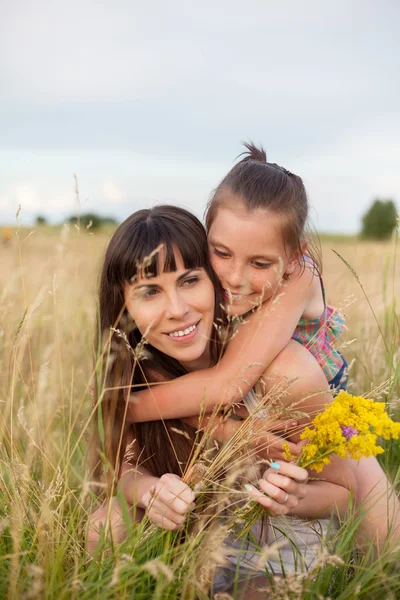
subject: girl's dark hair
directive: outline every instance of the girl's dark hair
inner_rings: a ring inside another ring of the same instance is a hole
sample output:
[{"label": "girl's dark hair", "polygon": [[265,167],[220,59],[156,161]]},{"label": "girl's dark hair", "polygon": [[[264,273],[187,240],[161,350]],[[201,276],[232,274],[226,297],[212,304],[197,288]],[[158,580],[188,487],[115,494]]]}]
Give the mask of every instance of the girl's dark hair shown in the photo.
[{"label": "girl's dark hair", "polygon": [[[258,209],[267,209],[285,217],[282,221],[282,232],[284,243],[292,252],[299,251],[301,256],[301,242],[304,238],[309,208],[306,191],[302,179],[279,165],[267,162],[266,152],[262,146],[257,147],[252,143],[243,143],[247,151],[239,156],[245,156],[226,175],[213,193],[208,203],[205,218],[208,232],[216,216],[219,207],[228,205],[226,198],[227,192],[236,197],[250,211]],[[321,273],[321,262],[318,244],[309,244],[307,253],[312,259],[317,270]]]},{"label": "girl's dark hair", "polygon": [[[139,273],[150,273],[157,275],[160,270],[170,272],[176,270],[174,245],[180,253],[186,269],[204,268],[215,289],[215,321],[219,322],[223,317],[222,288],[209,260],[205,229],[199,220],[187,210],[173,206],[165,205],[135,212],[119,226],[111,239],[106,252],[101,274],[99,293],[99,323],[96,344],[97,353],[102,351],[101,372],[97,379],[95,399],[97,410],[94,421],[95,475],[99,476],[101,471],[101,456],[106,458],[110,475],[109,485],[119,478],[121,468],[131,430],[140,450],[140,462],[157,477],[169,471],[181,475],[192,451],[195,437],[195,430],[179,420],[173,420],[126,424],[126,404],[131,394],[131,386],[146,385],[146,373],[153,369],[169,378],[174,378],[187,373],[181,364],[148,344],[143,347],[142,337],[125,308],[124,299],[124,285]],[[211,360],[215,364],[219,357],[219,349],[217,328],[213,328],[210,341]],[[165,253],[164,264],[160,266],[159,251],[161,245]],[[182,434],[173,430],[178,429]]]}]

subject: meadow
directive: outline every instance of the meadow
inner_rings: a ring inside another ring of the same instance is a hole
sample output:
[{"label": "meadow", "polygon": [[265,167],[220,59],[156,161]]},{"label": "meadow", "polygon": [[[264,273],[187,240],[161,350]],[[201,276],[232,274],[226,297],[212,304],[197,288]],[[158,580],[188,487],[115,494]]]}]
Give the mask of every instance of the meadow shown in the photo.
[{"label": "meadow", "polygon": [[[65,226],[59,230],[43,227],[33,231],[23,228],[14,231],[11,239],[1,244],[0,300],[0,598],[49,598],[59,599],[126,598],[145,599],[208,598],[207,575],[214,564],[224,535],[214,526],[183,538],[139,526],[131,527],[127,541],[119,547],[109,546],[93,561],[85,551],[87,519],[96,502],[87,459],[92,401],[87,387],[93,374],[93,332],[96,321],[95,297],[99,269],[110,232],[93,232]],[[400,343],[399,310],[396,299],[400,297],[400,265],[397,259],[397,239],[395,235],[390,242],[362,242],[354,238],[322,238],[323,272],[328,302],[341,307],[346,315],[347,329],[341,346],[350,364],[349,392],[386,401],[391,414],[398,420],[400,409]],[[371,549],[365,554],[358,552],[354,543],[358,520],[350,515],[311,576],[301,578],[289,574],[280,581],[273,580],[265,598],[341,598],[400,598],[399,552],[388,546],[378,555]],[[399,480],[400,444],[394,441],[387,444],[381,462],[397,486]]]}]

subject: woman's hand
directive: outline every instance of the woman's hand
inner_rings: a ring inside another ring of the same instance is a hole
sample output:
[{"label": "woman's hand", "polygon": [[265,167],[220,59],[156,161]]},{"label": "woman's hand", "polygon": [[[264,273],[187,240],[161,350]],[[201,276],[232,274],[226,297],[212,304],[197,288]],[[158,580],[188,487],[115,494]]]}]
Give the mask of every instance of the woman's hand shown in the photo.
[{"label": "woman's hand", "polygon": [[306,496],[306,485],[308,477],[308,471],[291,463],[281,461],[271,463],[271,467],[264,472],[262,478],[258,481],[259,489],[249,485],[249,491],[251,498],[269,510],[274,515],[279,515],[286,514],[297,506],[300,500]]},{"label": "woman's hand", "polygon": [[194,507],[195,495],[191,488],[184,483],[181,478],[174,474],[166,473],[142,496],[141,503],[146,509],[146,513],[148,517],[153,523],[166,530],[175,530],[185,522],[187,515]]}]

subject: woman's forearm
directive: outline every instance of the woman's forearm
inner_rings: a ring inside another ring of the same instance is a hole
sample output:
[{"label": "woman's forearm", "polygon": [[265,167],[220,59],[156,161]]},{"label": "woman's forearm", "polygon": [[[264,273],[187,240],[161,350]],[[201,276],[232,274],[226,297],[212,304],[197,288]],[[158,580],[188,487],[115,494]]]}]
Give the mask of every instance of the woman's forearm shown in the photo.
[{"label": "woman's forearm", "polygon": [[174,380],[151,386],[146,390],[138,392],[133,391],[128,409],[128,420],[137,422],[197,416],[201,411],[209,412],[215,407],[221,407],[231,403],[240,402],[244,396],[253,386],[270,364],[288,343],[303,312],[308,296],[311,283],[310,275],[307,270],[307,274],[286,283],[276,298],[263,304],[259,309],[246,318],[246,322],[240,326],[237,333],[229,343],[225,353],[217,365],[204,370],[193,372]]},{"label": "woman's forearm", "polygon": [[357,491],[355,497],[356,504],[363,516],[359,533],[359,537],[364,541],[369,542],[373,540],[379,547],[389,536],[398,542],[400,538],[400,502],[395,490],[375,457],[362,458],[358,461],[350,461],[353,473],[357,483]]},{"label": "woman's forearm", "polygon": [[118,487],[122,490],[127,503],[130,505],[135,505],[141,508],[145,508],[142,502],[142,498],[145,493],[157,483],[159,478],[153,476],[141,466],[134,466],[129,463],[123,463],[121,470],[121,475]]}]

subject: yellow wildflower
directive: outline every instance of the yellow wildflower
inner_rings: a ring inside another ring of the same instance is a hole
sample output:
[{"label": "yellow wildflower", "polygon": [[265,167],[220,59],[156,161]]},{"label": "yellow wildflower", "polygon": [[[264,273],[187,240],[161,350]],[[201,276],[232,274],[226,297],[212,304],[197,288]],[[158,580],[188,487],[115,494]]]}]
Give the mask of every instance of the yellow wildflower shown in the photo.
[{"label": "yellow wildflower", "polygon": [[341,391],[323,413],[318,414],[312,422],[313,428],[306,427],[301,435],[301,439],[308,439],[309,443],[303,447],[298,464],[311,468],[317,471],[321,471],[324,465],[330,462],[329,456],[335,454],[343,458],[349,456],[357,460],[364,456],[378,455],[384,451],[377,443],[378,437],[382,436],[386,440],[393,438],[398,439],[400,432],[400,423],[393,422],[385,411],[385,404],[361,397],[357,397],[343,391]]},{"label": "yellow wildflower", "polygon": [[286,461],[290,462],[295,460],[297,458],[291,454],[290,449],[288,442],[285,442],[282,446],[284,457]]}]

